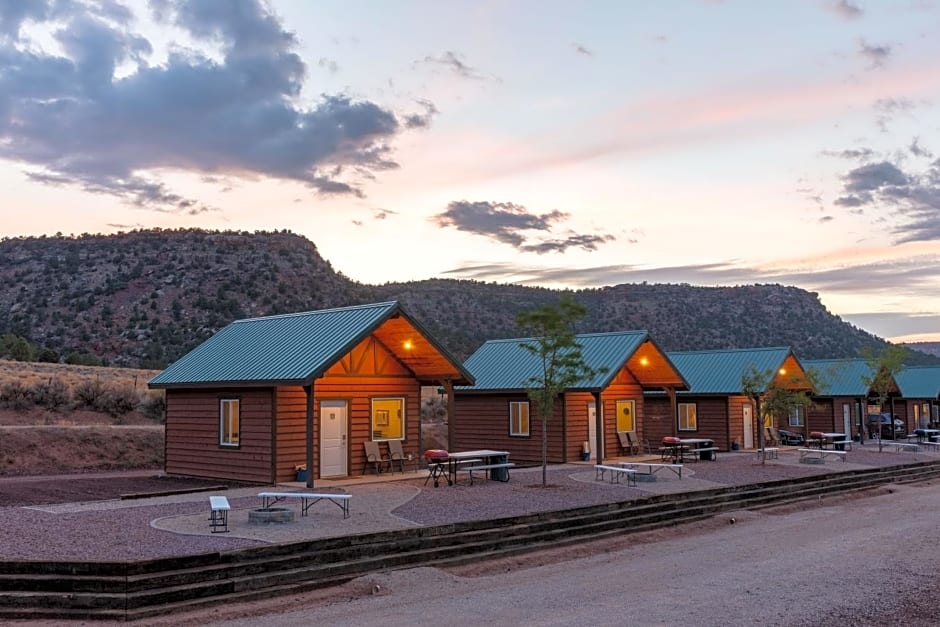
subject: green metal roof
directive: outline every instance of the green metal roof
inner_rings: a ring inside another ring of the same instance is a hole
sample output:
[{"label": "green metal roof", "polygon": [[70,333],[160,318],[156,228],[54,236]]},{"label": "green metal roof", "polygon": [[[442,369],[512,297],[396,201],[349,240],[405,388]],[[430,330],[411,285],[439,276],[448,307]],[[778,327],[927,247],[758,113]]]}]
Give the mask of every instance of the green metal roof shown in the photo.
[{"label": "green metal roof", "polygon": [[817,382],[817,392],[814,396],[827,397],[866,397],[869,393],[869,386],[864,383],[864,378],[872,379],[872,369],[864,359],[856,358],[845,359],[810,360],[802,361],[804,368],[815,371]]},{"label": "green metal roof", "polygon": [[[522,347],[521,343],[534,340],[534,338],[515,338],[488,341],[463,363],[477,382],[472,386],[456,386],[457,391],[479,391],[524,390],[529,387],[527,383],[530,378],[541,374],[541,363],[538,357]],[[607,370],[568,388],[572,390],[600,390],[605,388],[630,357],[649,337],[648,331],[632,331],[611,333],[581,334],[575,336],[580,346],[585,363],[596,371]]]},{"label": "green metal roof", "polygon": [[742,376],[753,367],[762,372],[769,370],[776,372],[793,352],[787,347],[763,348],[670,352],[666,354],[689,384],[689,390],[679,395],[700,394],[718,394],[727,395],[740,394],[742,387]]},{"label": "green metal roof", "polygon": [[149,381],[152,388],[252,385],[308,385],[387,320],[398,313],[406,318],[468,380],[472,381],[462,366],[445,350],[413,319],[402,310],[398,301],[240,320],[231,323]]},{"label": "green metal roof", "polygon": [[906,367],[894,376],[903,397],[911,399],[935,399],[940,398],[940,366],[919,366],[915,367]]}]

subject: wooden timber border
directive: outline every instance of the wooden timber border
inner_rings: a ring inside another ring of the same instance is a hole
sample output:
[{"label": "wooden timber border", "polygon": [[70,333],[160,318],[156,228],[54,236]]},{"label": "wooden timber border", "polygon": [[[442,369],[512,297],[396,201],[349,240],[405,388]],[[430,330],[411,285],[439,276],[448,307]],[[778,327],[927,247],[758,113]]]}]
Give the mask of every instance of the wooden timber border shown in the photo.
[{"label": "wooden timber border", "polygon": [[133,620],[216,604],[237,602],[337,585],[368,573],[421,566],[447,566],[697,521],[728,511],[760,508],[826,497],[897,483],[924,481],[940,477],[940,462],[928,462],[673,494],[658,495],[627,501],[513,517],[279,544],[247,549],[130,562],[58,562],[16,561],[0,562],[0,618]]}]

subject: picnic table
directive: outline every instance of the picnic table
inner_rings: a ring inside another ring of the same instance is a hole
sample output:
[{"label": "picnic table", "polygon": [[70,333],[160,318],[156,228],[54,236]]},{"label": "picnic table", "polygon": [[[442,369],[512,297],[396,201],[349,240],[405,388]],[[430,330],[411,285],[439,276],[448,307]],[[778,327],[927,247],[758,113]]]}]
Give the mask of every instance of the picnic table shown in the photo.
[{"label": "picnic table", "polygon": [[717,459],[718,448],[714,446],[714,440],[707,438],[680,438],[680,445],[685,448],[680,448],[680,461],[711,460],[713,461]]},{"label": "picnic table", "polygon": [[485,449],[471,451],[453,452],[447,453],[446,457],[428,458],[428,464],[429,474],[424,484],[433,479],[436,488],[439,484],[440,479],[446,479],[448,485],[455,485],[458,471],[469,471],[472,484],[472,471],[481,471],[488,472],[490,479],[505,482],[509,480],[509,469],[514,465],[508,462],[510,452]]},{"label": "picnic table", "polygon": [[830,447],[834,450],[845,450],[845,447],[850,441],[845,433],[837,432],[812,432],[810,435],[810,441],[821,449],[829,448]]},{"label": "picnic table", "polygon": [[924,428],[914,429],[914,433],[917,437],[918,442],[923,442],[927,441],[932,442],[937,442],[940,438],[940,429]]}]

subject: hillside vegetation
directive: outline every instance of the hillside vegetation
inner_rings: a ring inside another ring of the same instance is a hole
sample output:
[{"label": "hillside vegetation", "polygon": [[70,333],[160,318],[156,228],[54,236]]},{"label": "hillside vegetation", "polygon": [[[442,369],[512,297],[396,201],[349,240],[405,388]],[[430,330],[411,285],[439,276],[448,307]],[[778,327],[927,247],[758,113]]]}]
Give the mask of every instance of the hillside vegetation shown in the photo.
[{"label": "hillside vegetation", "polygon": [[[153,368],[163,368],[234,319],[389,300],[399,300],[460,359],[464,359],[486,340],[520,335],[513,321],[517,313],[558,300],[560,290],[445,279],[370,286],[354,282],[333,269],[309,240],[289,232],[207,232],[199,230],[154,230],[106,236],[15,238],[0,241],[0,334],[6,334],[0,349],[13,358]],[[679,350],[790,345],[804,358],[854,357],[867,348],[879,350],[885,342],[847,323],[824,309],[816,294],[798,288],[773,285],[709,288],[680,285],[629,284],[570,292],[589,312],[578,330],[596,332],[630,329],[648,329],[663,350]],[[913,352],[909,363],[937,363],[938,358]]]}]

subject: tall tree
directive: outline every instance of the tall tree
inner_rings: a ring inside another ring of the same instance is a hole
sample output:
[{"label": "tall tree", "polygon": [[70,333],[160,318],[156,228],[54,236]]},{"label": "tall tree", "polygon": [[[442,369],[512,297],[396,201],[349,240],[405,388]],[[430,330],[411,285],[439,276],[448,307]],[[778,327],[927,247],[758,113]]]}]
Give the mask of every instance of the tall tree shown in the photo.
[{"label": "tall tree", "polygon": [[[904,369],[905,351],[900,346],[888,345],[879,353],[867,350],[862,354],[870,370],[870,375],[862,375],[862,382],[877,396],[880,412],[885,412],[884,406],[889,397],[890,393],[897,390],[895,376]],[[877,427],[879,446],[879,451],[882,451],[881,424],[881,418],[879,415]],[[889,411],[890,419],[890,427],[894,435],[894,413]]]},{"label": "tall tree", "polygon": [[551,304],[536,310],[520,313],[516,320],[517,326],[534,336],[519,343],[521,347],[539,359],[540,367],[538,372],[526,381],[528,397],[537,409],[541,420],[542,486],[547,485],[547,454],[548,444],[547,431],[548,421],[554,412],[555,399],[567,389],[582,380],[597,375],[598,371],[588,366],[585,362],[572,325],[587,314],[587,309],[566,295],[556,304]]}]

